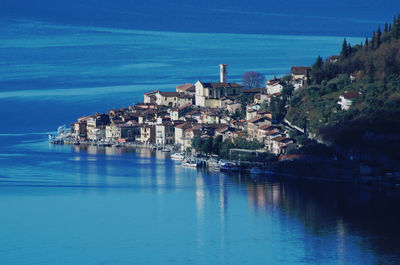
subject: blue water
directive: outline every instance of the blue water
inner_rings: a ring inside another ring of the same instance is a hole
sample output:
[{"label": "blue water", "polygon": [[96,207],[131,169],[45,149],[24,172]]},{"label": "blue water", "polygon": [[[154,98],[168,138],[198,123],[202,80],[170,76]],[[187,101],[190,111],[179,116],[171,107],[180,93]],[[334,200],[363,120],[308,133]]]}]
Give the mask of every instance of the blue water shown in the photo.
[{"label": "blue water", "polygon": [[[229,175],[179,167],[164,153],[155,153],[142,149],[100,148],[77,146],[52,146],[47,143],[47,132],[53,131],[61,124],[68,124],[80,116],[132,104],[141,100],[144,92],[154,89],[173,90],[174,86],[187,82],[218,80],[218,63],[228,63],[228,80],[239,82],[244,72],[251,70],[259,71],[269,77],[286,74],[292,65],[311,65],[319,54],[324,57],[338,53],[343,37],[291,35],[266,35],[164,32],[93,26],[71,26],[34,20],[3,20],[0,30],[0,264],[324,264],[397,264],[400,259],[399,224],[398,207],[400,199],[396,192],[349,185],[290,181],[277,178],[253,179],[245,175]],[[348,37],[350,43],[359,43],[361,39]]]}]

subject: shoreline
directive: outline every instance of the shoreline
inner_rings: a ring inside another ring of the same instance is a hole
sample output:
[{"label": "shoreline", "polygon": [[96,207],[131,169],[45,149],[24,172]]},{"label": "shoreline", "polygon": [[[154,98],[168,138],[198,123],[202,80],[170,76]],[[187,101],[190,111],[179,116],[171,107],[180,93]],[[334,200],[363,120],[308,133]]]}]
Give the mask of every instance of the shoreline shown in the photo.
[{"label": "shoreline", "polygon": [[[261,179],[269,177],[275,177],[293,180],[302,180],[323,182],[346,183],[367,186],[373,186],[387,188],[396,190],[400,190],[400,178],[397,174],[391,175],[376,174],[376,175],[360,174],[353,165],[360,164],[355,161],[352,162],[353,167],[345,170],[338,166],[350,161],[310,160],[306,159],[293,161],[261,162],[255,162],[242,160],[234,161],[226,160],[211,154],[201,155],[184,152],[185,157],[192,157],[200,162],[196,168],[214,171],[212,164],[216,160],[239,165],[239,171],[229,171],[217,170],[226,173],[237,173],[249,175],[254,179]],[[117,143],[107,143],[99,141],[64,141],[62,144],[49,142],[54,145],[86,146],[124,148],[143,148],[152,151],[159,151],[170,155],[174,154],[174,150],[179,152],[177,146],[166,146],[162,147],[154,144],[145,144],[137,142]],[[268,173],[252,173],[252,168],[260,168],[266,170]],[[321,171],[315,170],[312,166],[325,166],[322,170],[327,173],[319,175]],[[327,166],[333,162],[338,162],[337,167]],[[162,151],[166,148],[169,151]],[[341,170],[340,174],[337,172]],[[179,161],[169,158],[172,160]]]}]

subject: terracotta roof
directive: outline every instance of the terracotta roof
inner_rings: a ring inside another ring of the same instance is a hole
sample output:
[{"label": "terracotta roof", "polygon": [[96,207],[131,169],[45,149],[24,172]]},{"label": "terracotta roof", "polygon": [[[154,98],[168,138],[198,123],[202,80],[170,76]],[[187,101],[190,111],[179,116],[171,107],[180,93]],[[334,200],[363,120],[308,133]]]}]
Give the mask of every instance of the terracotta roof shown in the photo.
[{"label": "terracotta roof", "polygon": [[268,135],[280,134],[280,133],[274,130],[270,131],[267,131],[263,134]]},{"label": "terracotta roof", "polygon": [[270,127],[273,127],[271,125],[267,124],[262,126],[261,127],[260,125],[259,130],[264,130]]},{"label": "terracotta roof", "polygon": [[176,86],[176,89],[185,91],[194,92],[195,92],[195,86],[192,84],[190,83],[186,83],[178,86]]},{"label": "terracotta roof", "polygon": [[280,161],[287,160],[299,159],[303,156],[300,154],[295,154],[293,155],[283,155],[279,157],[279,159]]},{"label": "terracotta roof", "polygon": [[174,127],[177,128],[186,129],[193,126],[192,125],[192,124],[188,122],[187,122],[180,124]]},{"label": "terracotta roof", "polygon": [[264,120],[264,117],[260,116],[257,116],[247,121],[247,123],[254,123],[259,121]]},{"label": "terracotta roof", "polygon": [[269,80],[267,83],[268,86],[274,86],[280,84],[282,84],[280,79],[276,79],[272,80]]},{"label": "terracotta roof", "polygon": [[282,142],[286,140],[288,140],[288,138],[280,136],[274,138],[271,140],[278,142]]},{"label": "terracotta roof", "polygon": [[344,98],[347,99],[354,99],[358,97],[359,97],[360,93],[358,92],[344,92],[343,95]]},{"label": "terracotta roof", "polygon": [[180,96],[180,93],[176,92],[159,92],[160,95],[166,97],[176,97]]},{"label": "terracotta roof", "polygon": [[160,91],[156,90],[155,90],[150,92],[143,94],[145,95],[149,95],[147,96],[155,94]]},{"label": "terracotta roof", "polygon": [[291,67],[291,71],[293,75],[306,75],[308,70],[309,72],[311,69],[311,67],[297,66],[293,67]]},{"label": "terracotta roof", "polygon": [[193,104],[189,103],[187,104],[186,104],[177,109],[179,111],[180,111],[189,107]]}]

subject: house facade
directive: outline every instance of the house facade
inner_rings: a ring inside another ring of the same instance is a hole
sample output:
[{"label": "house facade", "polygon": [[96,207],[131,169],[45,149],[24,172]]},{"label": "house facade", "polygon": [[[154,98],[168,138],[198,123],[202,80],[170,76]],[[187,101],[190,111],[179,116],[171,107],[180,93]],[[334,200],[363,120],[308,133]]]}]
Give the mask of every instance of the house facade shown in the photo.
[{"label": "house facade", "polygon": [[345,91],[341,96],[340,94],[338,103],[341,107],[341,110],[348,110],[356,99],[360,96],[360,93],[358,92],[349,92]]}]

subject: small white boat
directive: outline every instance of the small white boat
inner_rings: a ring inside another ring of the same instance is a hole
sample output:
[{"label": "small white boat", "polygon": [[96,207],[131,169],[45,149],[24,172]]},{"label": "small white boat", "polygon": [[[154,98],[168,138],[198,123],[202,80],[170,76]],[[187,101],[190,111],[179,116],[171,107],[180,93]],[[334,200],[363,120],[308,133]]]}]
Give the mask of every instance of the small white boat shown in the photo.
[{"label": "small white boat", "polygon": [[170,150],[166,148],[164,148],[160,151],[165,152],[170,152]]},{"label": "small white boat", "polygon": [[187,159],[189,160],[183,160],[182,162],[182,166],[194,168],[197,168],[197,163],[196,161],[192,159]]},{"label": "small white boat", "polygon": [[171,154],[171,159],[174,160],[183,160],[184,158],[184,154],[182,153],[173,153],[175,154]]}]

